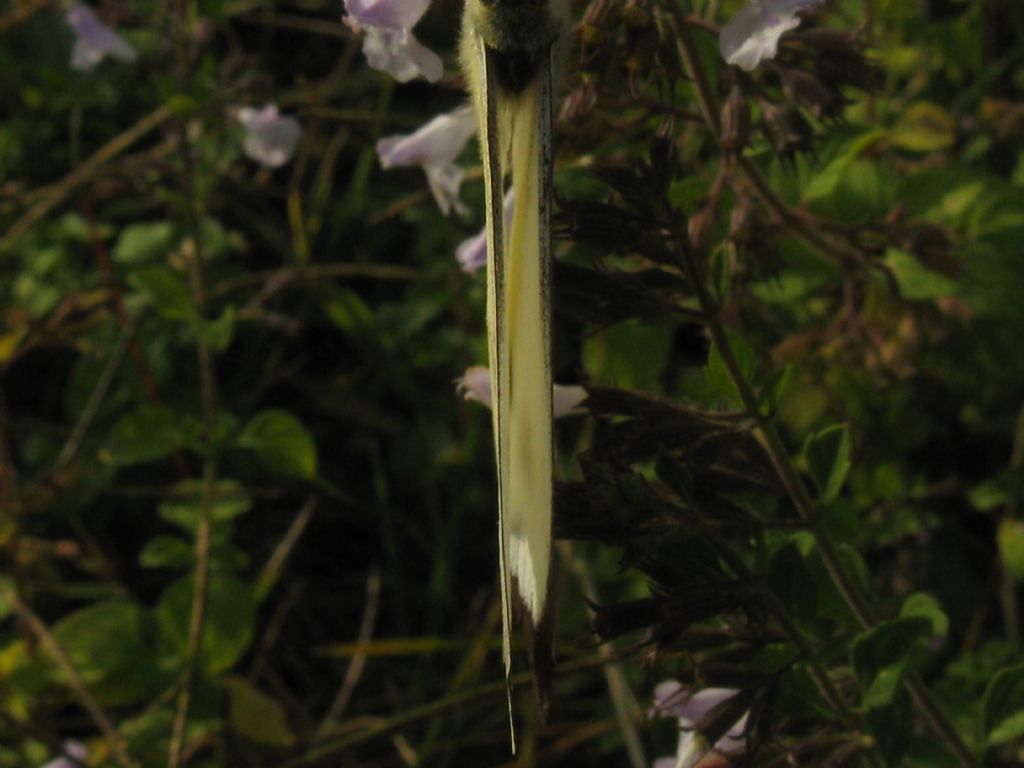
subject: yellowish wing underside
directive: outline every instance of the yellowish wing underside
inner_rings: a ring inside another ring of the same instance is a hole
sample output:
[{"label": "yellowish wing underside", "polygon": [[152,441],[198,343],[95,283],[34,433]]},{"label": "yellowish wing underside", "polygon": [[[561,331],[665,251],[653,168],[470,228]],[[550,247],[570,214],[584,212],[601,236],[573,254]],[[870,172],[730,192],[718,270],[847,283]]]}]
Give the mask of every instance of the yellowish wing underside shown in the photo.
[{"label": "yellowish wing underside", "polygon": [[[512,590],[516,591],[534,628],[545,623],[552,547],[552,382],[550,366],[550,246],[549,234],[551,155],[551,61],[546,61],[537,80],[515,96],[502,93],[495,85],[491,53],[478,36],[473,36],[480,80],[475,84],[485,181],[489,265],[487,315],[499,505],[499,546],[503,623],[503,655],[507,678],[510,673]],[[503,181],[509,175],[514,189],[514,214],[507,234],[503,225]]]}]

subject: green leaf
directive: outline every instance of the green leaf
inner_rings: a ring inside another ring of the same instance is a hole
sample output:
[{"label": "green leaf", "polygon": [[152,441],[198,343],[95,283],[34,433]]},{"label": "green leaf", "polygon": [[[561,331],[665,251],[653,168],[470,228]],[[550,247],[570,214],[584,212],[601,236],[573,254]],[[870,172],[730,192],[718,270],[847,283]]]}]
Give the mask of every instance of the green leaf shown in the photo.
[{"label": "green leaf", "polygon": [[[187,480],[177,484],[171,489],[169,497],[159,504],[158,513],[161,518],[190,532],[194,532],[202,515],[202,483],[198,480]],[[247,491],[237,481],[226,479],[216,481],[213,486],[212,501],[210,512],[210,520],[215,524],[231,520],[249,511],[253,504]]]},{"label": "green leaf", "polygon": [[885,136],[885,132],[879,129],[874,129],[852,139],[843,149],[840,155],[827,164],[823,169],[812,178],[803,191],[803,198],[805,202],[811,202],[831,195],[849,171],[850,166],[857,157]]},{"label": "green leaf", "polygon": [[236,313],[234,307],[229,305],[225,307],[218,319],[202,322],[198,329],[198,334],[207,344],[212,352],[217,353],[221,352],[229,346],[234,334]]},{"label": "green leaf", "polygon": [[[248,584],[236,578],[212,572],[209,585],[201,649],[201,666],[208,674],[213,675],[231,668],[244,654],[252,641],[256,616],[256,601]],[[187,654],[194,580],[191,575],[179,580],[166,589],[156,609],[164,637],[182,659]]]},{"label": "green leaf", "polygon": [[997,543],[1001,562],[1005,570],[1017,579],[1024,579],[1024,521],[1006,518],[1001,521],[997,530]]},{"label": "green leaf", "polygon": [[852,643],[850,652],[853,669],[862,689],[862,703],[868,709],[889,705],[898,690],[906,673],[912,670],[922,657],[933,626],[931,618],[905,617],[883,623],[857,636]]},{"label": "green leaf", "polygon": [[913,301],[930,300],[957,295],[958,285],[956,281],[947,276],[929,269],[910,254],[894,248],[888,248],[883,261],[895,278],[903,298]]},{"label": "green leaf", "polygon": [[278,701],[254,686],[244,678],[237,676],[228,676],[223,681],[228,700],[228,719],[231,729],[244,738],[257,743],[280,747],[290,747],[295,743],[295,737],[284,709]]},{"label": "green leaf", "polygon": [[115,261],[125,264],[135,265],[162,260],[177,244],[179,236],[175,227],[171,222],[161,221],[159,222],[146,222],[131,224],[123,229],[112,251],[112,256]]},{"label": "green leaf", "polygon": [[176,273],[166,266],[154,266],[133,272],[127,279],[130,284],[149,298],[160,315],[170,320],[190,320],[196,318],[196,312],[188,289],[184,282]]},{"label": "green leaf", "polygon": [[1024,736],[1024,662],[1001,670],[990,681],[982,698],[982,720],[983,730],[987,743],[992,747]]},{"label": "green leaf", "polygon": [[894,146],[915,152],[932,152],[948,148],[956,141],[956,129],[954,120],[943,108],[931,102],[923,101],[911,105],[901,116],[889,133],[889,142]]},{"label": "green leaf", "polygon": [[315,476],[317,469],[317,452],[313,439],[301,422],[291,413],[280,410],[266,410],[253,417],[245,427],[238,439],[238,446],[254,451],[262,462],[269,470],[308,479]]},{"label": "green leaf", "polygon": [[650,390],[655,388],[670,354],[672,343],[672,334],[667,328],[632,320],[619,323],[584,340],[582,353],[584,369],[597,381],[612,382],[621,388]]},{"label": "green leaf", "polygon": [[[716,344],[712,344],[705,370],[705,375],[708,383],[714,391],[738,407],[743,407],[743,402],[738,389],[732,379],[728,368]],[[729,345],[741,376],[748,382],[752,382],[754,370],[754,353],[740,335],[731,331],[727,331]]]},{"label": "green leaf", "polygon": [[931,622],[933,636],[945,637],[949,630],[949,619],[936,598],[926,593],[918,592],[907,597],[900,611],[900,617],[917,617],[926,619]]},{"label": "green leaf", "polygon": [[135,410],[121,417],[115,422],[100,454],[100,458],[107,463],[122,466],[159,460],[163,458],[182,446],[184,439],[173,413],[163,406],[142,405]]},{"label": "green leaf", "polygon": [[844,425],[833,425],[809,437],[805,443],[803,454],[809,471],[819,491],[821,501],[828,502],[836,498],[844,483],[850,468],[850,439],[848,427]]},{"label": "green leaf", "polygon": [[136,604],[124,601],[112,601],[93,604],[75,611],[54,624],[53,635],[66,651],[85,683],[97,683],[118,671],[134,665],[139,656],[148,652],[142,643],[140,629],[143,616],[143,609]]},{"label": "green leaf", "polygon": [[771,559],[769,575],[769,586],[797,620],[806,621],[814,618],[817,606],[817,592],[807,587],[814,582],[805,560],[797,544],[791,541],[778,550]]},{"label": "green leaf", "polygon": [[182,569],[190,566],[193,561],[193,548],[189,542],[175,536],[165,535],[159,535],[150,540],[143,548],[139,555],[139,562],[143,567],[152,568],[161,568]]}]

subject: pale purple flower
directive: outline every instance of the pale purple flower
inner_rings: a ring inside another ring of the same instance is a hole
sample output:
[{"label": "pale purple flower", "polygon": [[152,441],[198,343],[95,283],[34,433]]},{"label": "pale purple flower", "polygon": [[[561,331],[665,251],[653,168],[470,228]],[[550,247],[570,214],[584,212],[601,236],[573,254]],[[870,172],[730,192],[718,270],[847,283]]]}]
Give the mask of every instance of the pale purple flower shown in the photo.
[{"label": "pale purple flower", "polygon": [[248,157],[268,167],[275,168],[282,166],[290,160],[294,153],[302,132],[301,126],[295,118],[290,116],[281,116],[276,104],[267,104],[260,110],[244,107],[237,110],[237,119],[244,126],[246,133],[243,150]]},{"label": "pale purple flower", "polygon": [[711,752],[735,753],[745,750],[745,738],[743,734],[746,726],[747,714],[743,715],[712,748],[695,729],[696,723],[715,707],[738,693],[735,689],[709,688],[693,693],[676,680],[661,682],[655,690],[653,711],[658,714],[677,718],[679,725],[679,739],[676,756],[659,758],[654,764],[654,768],[692,768],[704,757]]},{"label": "pale purple flower", "polygon": [[78,768],[78,765],[67,757],[68,756],[80,762],[84,762],[88,756],[88,751],[86,746],[81,742],[74,740],[66,740],[63,744],[63,749],[66,756],[61,756],[43,765],[42,768]]},{"label": "pale purple flower", "polygon": [[412,33],[412,29],[426,11],[430,0],[345,0],[347,15],[344,19],[345,23],[355,31],[364,33],[363,52],[370,66],[388,73],[401,83],[421,75],[430,82],[436,82],[443,75],[443,65],[439,56],[422,45]]},{"label": "pale purple flower", "polygon": [[779,40],[784,33],[800,25],[799,12],[815,9],[823,4],[824,0],[754,0],[733,16],[721,29],[719,42],[721,54],[726,61],[748,71],[753,70],[762,60],[774,58],[777,52]]},{"label": "pale purple flower", "polygon": [[447,215],[453,208],[460,213],[467,212],[467,207],[457,198],[464,173],[463,169],[454,162],[476,130],[476,121],[471,107],[463,106],[450,113],[439,115],[412,134],[386,137],[379,140],[376,148],[382,168],[387,169],[399,167],[421,166],[426,174],[430,189],[443,213]]},{"label": "pale purple flower", "polygon": [[[463,241],[456,249],[456,259],[461,269],[468,273],[474,273],[487,265],[486,227],[476,235]],[[510,187],[506,194],[503,203],[503,217],[506,230],[510,224],[514,209],[514,196],[513,191]]]},{"label": "pale purple flower", "polygon": [[97,17],[94,11],[87,5],[80,3],[72,3],[65,13],[65,21],[73,29],[75,40],[70,61],[71,68],[83,72],[89,72],[106,56],[130,62],[137,58],[137,51]]},{"label": "pale purple flower", "polygon": [[[456,392],[465,399],[479,402],[488,407],[492,407],[491,380],[489,368],[477,366],[467,369],[462,377],[456,380]],[[583,386],[554,384],[552,394],[552,414],[554,418],[585,413],[586,409],[579,406],[588,396]]]}]

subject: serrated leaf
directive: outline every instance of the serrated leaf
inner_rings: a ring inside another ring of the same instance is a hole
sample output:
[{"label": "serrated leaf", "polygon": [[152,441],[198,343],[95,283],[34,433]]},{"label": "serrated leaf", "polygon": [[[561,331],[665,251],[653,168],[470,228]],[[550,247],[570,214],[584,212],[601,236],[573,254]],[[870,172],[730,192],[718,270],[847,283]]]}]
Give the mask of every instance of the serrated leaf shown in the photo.
[{"label": "serrated leaf", "polygon": [[982,699],[982,722],[985,739],[991,747],[1024,736],[1024,664],[1018,664],[999,671],[989,682]]},{"label": "serrated leaf", "polygon": [[917,617],[905,617],[882,623],[857,636],[851,645],[850,655],[853,668],[862,690],[862,702],[865,708],[871,709],[888,705],[896,694],[906,673],[912,671],[921,658],[932,629],[932,619]]},{"label": "serrated leaf", "polygon": [[926,619],[932,623],[932,636],[947,636],[949,629],[949,619],[936,598],[926,593],[919,592],[910,595],[904,602],[900,612],[900,617],[917,617]]},{"label": "serrated leaf", "polygon": [[[738,407],[743,407],[743,402],[738,389],[732,379],[728,368],[716,344],[712,344],[705,370],[705,375],[708,383],[714,391]],[[748,382],[752,381],[754,370],[754,353],[740,335],[731,331],[727,331],[730,348],[737,365],[739,374]]]},{"label": "serrated leaf", "polygon": [[[201,662],[204,670],[211,675],[230,669],[244,654],[252,641],[256,616],[256,602],[249,584],[233,577],[213,572],[209,584],[201,650]],[[191,575],[179,580],[166,589],[156,609],[164,637],[182,659],[187,654],[194,580]]]},{"label": "serrated leaf", "polygon": [[317,475],[317,451],[312,437],[300,421],[289,412],[280,410],[266,410],[255,415],[244,428],[238,439],[238,446],[254,451],[261,461],[269,470],[308,479]]},{"label": "serrated leaf", "polygon": [[819,491],[820,500],[826,503],[834,499],[842,488],[851,465],[850,458],[850,439],[848,427],[844,425],[833,425],[811,436],[806,441],[803,452],[808,469]]},{"label": "serrated leaf", "polygon": [[288,747],[294,744],[295,736],[290,725],[285,710],[277,700],[255,687],[244,678],[237,676],[228,676],[223,681],[228,700],[228,719],[231,729],[244,738],[257,743],[280,747]]}]

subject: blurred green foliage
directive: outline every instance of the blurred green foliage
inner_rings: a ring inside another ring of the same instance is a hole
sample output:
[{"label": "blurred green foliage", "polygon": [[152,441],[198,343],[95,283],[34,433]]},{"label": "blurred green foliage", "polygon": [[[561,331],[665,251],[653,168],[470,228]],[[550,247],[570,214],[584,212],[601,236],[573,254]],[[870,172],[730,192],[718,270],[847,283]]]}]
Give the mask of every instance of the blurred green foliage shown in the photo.
[{"label": "blurred green foliage", "polygon": [[[418,168],[381,171],[374,148],[379,137],[405,133],[464,102],[453,54],[461,3],[434,0],[416,35],[446,59],[442,82],[397,84],[367,66],[340,3],[309,0],[102,1],[96,9],[140,54],[135,62],[105,60],[89,73],[68,66],[73,37],[55,1],[0,2],[0,604],[0,766],[38,766],[84,744],[83,765],[166,765],[176,748],[178,765],[510,765],[499,644],[491,432],[485,410],[456,396],[453,379],[485,358],[483,277],[459,271],[453,250],[482,225],[479,174],[469,173],[462,194],[472,213],[442,217]],[[645,765],[676,748],[677,722],[647,712],[657,682],[735,688],[749,715],[743,765],[957,766],[956,737],[977,765],[1016,766],[1024,753],[1024,674],[1020,616],[1024,555],[1024,311],[1024,7],[1010,0],[836,0],[785,37],[777,58],[746,74],[721,62],[715,29],[743,3],[696,0],[577,0],[556,133],[555,378],[588,386],[587,414],[560,421],[558,665],[549,723],[536,722],[527,684],[518,693],[522,765]],[[248,159],[236,109],[271,103],[303,127],[295,158],[275,170]],[[747,127],[724,139],[713,132],[718,106]],[[724,709],[696,726],[713,740],[737,713]],[[955,738],[943,738],[915,692],[923,690]]]}]

